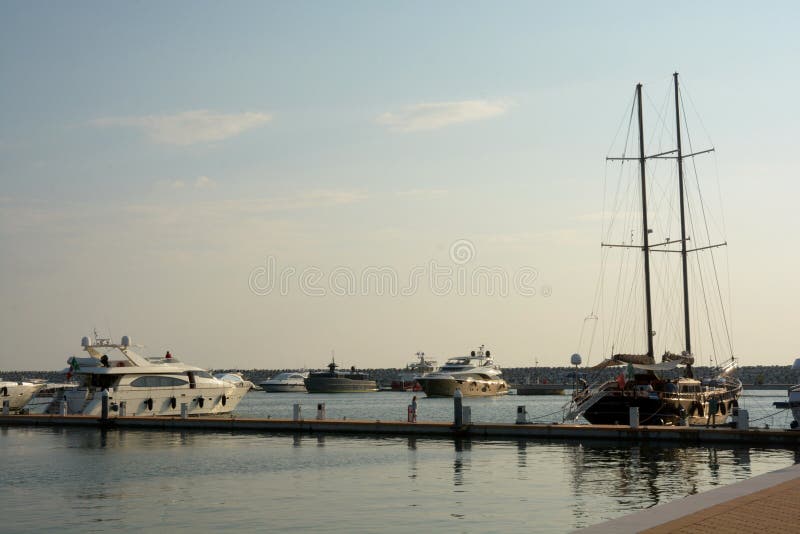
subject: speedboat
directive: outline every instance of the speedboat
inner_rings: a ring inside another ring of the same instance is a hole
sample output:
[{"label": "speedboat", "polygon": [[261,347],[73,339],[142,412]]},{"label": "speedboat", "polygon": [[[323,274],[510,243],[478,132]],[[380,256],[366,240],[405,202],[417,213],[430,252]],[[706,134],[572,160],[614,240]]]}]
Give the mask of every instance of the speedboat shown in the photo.
[{"label": "speedboat", "polygon": [[489,350],[485,350],[482,344],[477,351],[471,351],[470,356],[461,356],[448,359],[444,366],[437,372],[428,374],[416,379],[428,397],[451,397],[459,390],[464,397],[496,396],[508,394],[509,388],[502,376],[501,368],[494,361]]},{"label": "speedboat", "polygon": [[95,341],[85,336],[81,344],[88,357],[72,357],[68,359],[67,378],[77,377],[79,386],[64,391],[62,396],[55,397],[49,412],[83,415],[101,416],[104,396],[108,396],[108,416],[178,416],[184,412],[190,416],[225,414],[234,410],[252,385],[249,381],[217,378],[204,369],[183,363],[168,352],[162,357],[148,358],[138,354],[133,350],[129,336],[123,336],[120,344],[115,344],[106,338],[98,338],[95,332]]},{"label": "speedboat", "polygon": [[391,389],[395,391],[419,391],[422,389],[417,380],[421,377],[434,371],[438,368],[436,360],[425,359],[425,352],[416,352],[418,360],[407,364],[404,370],[400,372],[398,376],[391,381]]},{"label": "speedboat", "polygon": [[328,366],[328,371],[311,372],[305,380],[306,389],[310,393],[344,393],[367,392],[378,391],[378,386],[376,381],[371,379],[364,373],[357,371],[355,367],[351,367],[350,371],[337,371],[338,366],[333,359]]},{"label": "speedboat", "polygon": [[259,387],[266,392],[307,392],[305,381],[309,373],[291,372],[284,372],[276,375],[265,381],[259,383]]},{"label": "speedboat", "polygon": [[46,387],[47,383],[38,383],[22,381],[17,382],[13,381],[7,381],[0,379],[0,402],[4,403],[8,400],[9,410],[15,412],[20,411],[38,392]]}]

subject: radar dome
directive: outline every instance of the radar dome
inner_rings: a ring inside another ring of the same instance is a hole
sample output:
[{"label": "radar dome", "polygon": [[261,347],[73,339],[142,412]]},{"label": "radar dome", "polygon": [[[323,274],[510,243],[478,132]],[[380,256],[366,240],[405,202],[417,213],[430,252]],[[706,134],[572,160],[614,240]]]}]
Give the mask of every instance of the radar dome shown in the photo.
[{"label": "radar dome", "polygon": [[582,359],[580,355],[576,353],[572,355],[570,360],[572,365],[576,366],[581,365],[582,361]]},{"label": "radar dome", "polygon": [[89,337],[85,336],[83,338],[82,336],[81,345],[83,347],[87,347],[91,345],[91,341],[90,341]]},{"label": "radar dome", "polygon": [[131,345],[130,338],[130,337],[126,335],[121,337],[121,344],[122,346],[127,347]]}]

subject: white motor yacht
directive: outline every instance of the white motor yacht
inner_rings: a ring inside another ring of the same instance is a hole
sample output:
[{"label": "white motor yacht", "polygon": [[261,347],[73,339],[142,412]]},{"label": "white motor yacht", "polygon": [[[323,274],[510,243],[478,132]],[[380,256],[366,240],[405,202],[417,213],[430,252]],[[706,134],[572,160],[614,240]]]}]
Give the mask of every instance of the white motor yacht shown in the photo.
[{"label": "white motor yacht", "polygon": [[305,381],[308,376],[307,372],[303,373],[299,372],[284,372],[276,375],[265,381],[259,383],[259,386],[266,392],[307,392]]},{"label": "white motor yacht", "polygon": [[0,379],[0,402],[4,403],[8,400],[8,407],[9,411],[15,412],[19,411],[42,389],[48,384],[44,383],[38,383],[22,381],[17,382],[13,381],[7,381]]},{"label": "white motor yacht", "polygon": [[87,337],[82,338],[83,349],[90,357],[69,357],[68,379],[73,375],[81,382],[78,387],[64,391],[62,396],[55,397],[53,403],[61,410],[48,410],[63,413],[62,401],[66,403],[66,413],[84,415],[100,416],[102,412],[102,398],[107,391],[109,407],[109,417],[124,416],[176,416],[182,414],[182,406],[186,404],[186,413],[191,416],[223,414],[233,411],[253,384],[243,379],[231,380],[216,378],[204,369],[183,363],[168,352],[164,357],[148,358],[133,352],[129,336],[123,336],[120,344],[112,344],[110,340],[96,337],[94,341]]},{"label": "white motor yacht", "polygon": [[495,396],[508,394],[508,385],[502,377],[501,369],[493,360],[490,353],[482,344],[477,351],[472,351],[470,355],[450,358],[440,370],[417,378],[418,382],[428,397],[452,397],[458,389],[466,397]]}]

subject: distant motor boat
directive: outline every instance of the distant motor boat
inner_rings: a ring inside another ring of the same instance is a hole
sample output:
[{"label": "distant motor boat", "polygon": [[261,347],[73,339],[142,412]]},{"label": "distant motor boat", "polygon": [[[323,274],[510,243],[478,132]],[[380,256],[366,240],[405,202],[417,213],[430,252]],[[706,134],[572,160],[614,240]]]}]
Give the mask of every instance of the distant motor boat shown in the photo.
[{"label": "distant motor boat", "polygon": [[306,388],[309,393],[343,393],[366,392],[378,391],[378,386],[376,381],[369,378],[366,374],[356,371],[355,367],[351,367],[351,371],[336,371],[338,366],[333,360],[328,366],[329,371],[310,372],[305,381]]},{"label": "distant motor boat", "polygon": [[267,380],[259,383],[259,387],[266,392],[270,392],[274,393],[281,392],[307,392],[305,381],[309,373],[291,372],[284,372],[278,374]]},{"label": "distant motor boat", "polygon": [[7,381],[0,379],[0,402],[4,403],[8,401],[9,411],[16,412],[22,410],[25,406],[38,392],[46,387],[47,383],[40,383],[21,381]]},{"label": "distant motor boat", "polygon": [[233,411],[253,384],[243,379],[241,375],[218,378],[201,368],[182,363],[168,352],[164,357],[146,358],[132,350],[129,336],[123,336],[120,344],[113,344],[108,338],[99,338],[95,332],[95,341],[85,336],[82,340],[82,347],[90,356],[81,358],[73,357],[68,359],[69,367],[66,371],[69,380],[74,375],[80,384],[76,387],[64,390],[62,395],[55,396],[47,411],[51,413],[64,413],[64,407],[67,414],[101,416],[104,397],[108,397],[108,417],[129,416],[177,416],[182,414],[182,405],[186,405],[186,413],[190,416],[225,414]]},{"label": "distant motor boat", "polygon": [[436,360],[425,359],[425,352],[416,352],[418,360],[407,364],[404,370],[400,372],[398,376],[391,381],[391,389],[395,391],[421,391],[422,389],[418,381],[419,378],[435,371],[438,368]]},{"label": "distant motor boat", "polygon": [[428,397],[451,397],[459,390],[464,397],[496,396],[507,394],[509,390],[508,385],[502,377],[501,369],[493,360],[490,352],[482,346],[476,351],[472,351],[470,355],[450,358],[440,370],[421,377],[417,380]]}]

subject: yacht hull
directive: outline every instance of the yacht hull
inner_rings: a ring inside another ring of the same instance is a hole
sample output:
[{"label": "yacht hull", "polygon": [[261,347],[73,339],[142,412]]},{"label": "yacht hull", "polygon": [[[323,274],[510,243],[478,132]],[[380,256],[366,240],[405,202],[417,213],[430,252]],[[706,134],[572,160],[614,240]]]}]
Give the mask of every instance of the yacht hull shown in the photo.
[{"label": "yacht hull", "polygon": [[451,377],[445,378],[432,378],[422,377],[417,380],[427,397],[453,397],[456,391],[460,391],[464,397],[484,397],[504,395],[508,393],[508,384],[503,379],[482,379],[468,378],[460,379]]},{"label": "yacht hull", "polygon": [[[710,422],[708,415],[709,409],[709,397],[672,395],[668,396],[652,394],[645,396],[632,392],[613,391],[609,393],[591,406],[581,415],[592,424],[630,425],[630,409],[636,407],[639,411],[639,425],[681,425],[684,417],[687,425],[704,425]],[[714,394],[719,399],[717,412],[712,423],[722,424],[738,405],[738,392],[725,391]]]},{"label": "yacht hull", "polygon": [[45,387],[45,384],[20,383],[12,382],[0,382],[0,402],[8,401],[10,411],[18,411],[22,409],[39,391]]},{"label": "yacht hull", "polygon": [[[147,390],[140,388],[121,388],[109,391],[109,417],[128,416],[181,416],[183,403],[187,405],[187,415],[192,416],[227,414],[235,409],[250,388],[244,387],[228,386],[223,388],[217,387],[179,388],[154,388]],[[64,393],[68,414],[100,416],[102,412],[102,392],[92,392],[84,388],[77,388]]]},{"label": "yacht hull", "polygon": [[332,378],[330,377],[315,377],[311,376],[306,381],[306,388],[309,393],[350,393],[371,392],[378,391],[378,386],[376,381],[372,380],[357,380],[339,377]]},{"label": "yacht hull", "polygon": [[300,392],[306,392],[307,389],[304,383],[298,384],[267,384],[263,383],[259,385],[263,391],[270,393],[277,393]]}]

